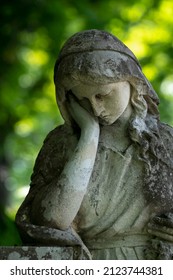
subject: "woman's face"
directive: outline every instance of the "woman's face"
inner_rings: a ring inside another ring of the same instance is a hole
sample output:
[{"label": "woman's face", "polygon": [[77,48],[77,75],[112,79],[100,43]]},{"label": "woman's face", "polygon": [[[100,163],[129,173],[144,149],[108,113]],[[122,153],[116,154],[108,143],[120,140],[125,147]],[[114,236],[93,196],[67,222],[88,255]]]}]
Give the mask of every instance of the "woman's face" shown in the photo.
[{"label": "woman's face", "polygon": [[73,93],[79,101],[80,104],[82,105],[88,100],[93,111],[95,116],[99,117],[99,122],[104,125],[110,125],[114,123],[123,113],[127,107],[129,103],[130,97],[130,84],[124,80],[123,82],[119,82],[103,85],[91,84],[87,84],[80,82],[75,86],[71,89]]}]

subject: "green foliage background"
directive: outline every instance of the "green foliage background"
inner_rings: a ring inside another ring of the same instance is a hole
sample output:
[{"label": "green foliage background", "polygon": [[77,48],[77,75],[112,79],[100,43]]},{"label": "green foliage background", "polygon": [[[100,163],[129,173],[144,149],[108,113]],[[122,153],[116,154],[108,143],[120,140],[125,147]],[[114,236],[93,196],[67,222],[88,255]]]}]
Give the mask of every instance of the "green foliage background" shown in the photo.
[{"label": "green foliage background", "polygon": [[35,158],[47,133],[63,121],[56,105],[53,81],[53,67],[60,48],[67,38],[80,30],[96,28],[109,31],[121,39],[135,54],[140,61],[143,71],[152,84],[159,96],[161,101],[160,110],[161,120],[173,125],[173,69],[173,0],[123,0],[119,1],[113,0],[18,0],[1,0],[0,17],[1,24],[0,33],[1,42],[0,47],[1,60],[0,71],[0,157],[0,245],[6,245],[21,244],[13,222],[16,211],[27,192]]}]

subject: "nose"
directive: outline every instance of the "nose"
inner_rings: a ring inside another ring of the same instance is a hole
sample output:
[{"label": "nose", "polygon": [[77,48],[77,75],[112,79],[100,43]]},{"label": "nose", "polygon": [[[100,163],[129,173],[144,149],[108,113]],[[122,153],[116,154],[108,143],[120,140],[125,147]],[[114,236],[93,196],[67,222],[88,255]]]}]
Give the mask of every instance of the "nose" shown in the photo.
[{"label": "nose", "polygon": [[91,99],[93,100],[90,100],[91,105],[95,116],[99,117],[103,110],[103,106],[102,106],[101,102],[99,102],[95,99]]}]

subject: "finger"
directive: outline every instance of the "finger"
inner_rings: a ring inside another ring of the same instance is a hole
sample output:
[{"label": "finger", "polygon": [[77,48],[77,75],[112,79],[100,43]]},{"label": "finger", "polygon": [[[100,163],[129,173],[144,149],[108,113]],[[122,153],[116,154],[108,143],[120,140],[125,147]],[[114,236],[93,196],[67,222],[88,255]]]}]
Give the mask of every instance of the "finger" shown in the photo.
[{"label": "finger", "polygon": [[68,104],[69,111],[73,118],[75,118],[76,112],[80,112],[81,108],[82,109],[78,102],[76,100],[74,96],[70,94],[69,96],[68,94],[68,100],[69,106]]},{"label": "finger", "polygon": [[155,236],[168,241],[173,242],[173,235],[168,235],[170,234],[165,233],[155,230],[148,229],[148,233]]},{"label": "finger", "polygon": [[91,105],[91,104],[87,98],[83,98],[82,100],[79,100],[79,104],[85,109],[92,115],[93,115],[93,111]]},{"label": "finger", "polygon": [[68,97],[69,106],[73,108],[78,105],[79,106],[73,95],[69,94]]},{"label": "finger", "polygon": [[83,112],[87,113],[87,112],[91,114],[92,116],[91,112],[92,112],[90,108],[89,110],[89,106],[86,101],[77,100],[74,96],[75,95],[69,95],[69,102],[71,109],[75,111],[75,113],[77,109],[81,114],[82,112],[85,113]]},{"label": "finger", "polygon": [[74,114],[75,112],[75,115],[80,115],[78,116],[82,117],[82,115],[86,115],[84,116],[87,117],[91,116],[91,113],[83,106],[76,100],[76,98],[71,95],[69,95],[69,106],[71,110],[73,113]]},{"label": "finger", "polygon": [[[81,100],[78,100],[73,94],[69,93],[68,96],[68,109],[70,114],[74,120],[78,125],[81,129],[83,129],[87,127],[91,127],[90,128],[96,125],[98,126],[98,118],[97,118],[92,114],[88,108],[84,108],[86,107],[89,106],[87,102],[88,102],[87,100],[83,100],[83,102],[81,105]],[[84,105],[86,106],[83,106]]]},{"label": "finger", "polygon": [[78,110],[75,105],[75,104],[72,103],[74,102],[69,102],[68,109],[69,112],[73,119],[73,120],[77,121],[76,116],[76,111]]},{"label": "finger", "polygon": [[78,125],[81,128],[89,121],[91,117],[89,113],[88,113],[86,109],[85,109],[76,101],[75,97],[74,97],[71,95],[69,95],[68,108],[68,110],[73,119]]},{"label": "finger", "polygon": [[148,232],[152,234],[156,235],[156,232],[158,235],[158,231],[160,235],[169,236],[170,236],[171,239],[173,239],[173,229],[165,226],[160,225],[153,223],[149,223],[148,226]]}]

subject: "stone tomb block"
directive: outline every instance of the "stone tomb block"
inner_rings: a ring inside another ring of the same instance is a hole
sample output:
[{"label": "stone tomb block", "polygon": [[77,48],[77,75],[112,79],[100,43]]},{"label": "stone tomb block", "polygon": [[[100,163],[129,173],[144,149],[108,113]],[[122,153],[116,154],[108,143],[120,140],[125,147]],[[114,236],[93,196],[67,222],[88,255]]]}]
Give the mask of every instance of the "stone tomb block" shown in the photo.
[{"label": "stone tomb block", "polygon": [[0,247],[0,260],[71,260],[76,258],[74,250],[72,247],[49,247],[29,246],[2,246],[4,247]]}]

